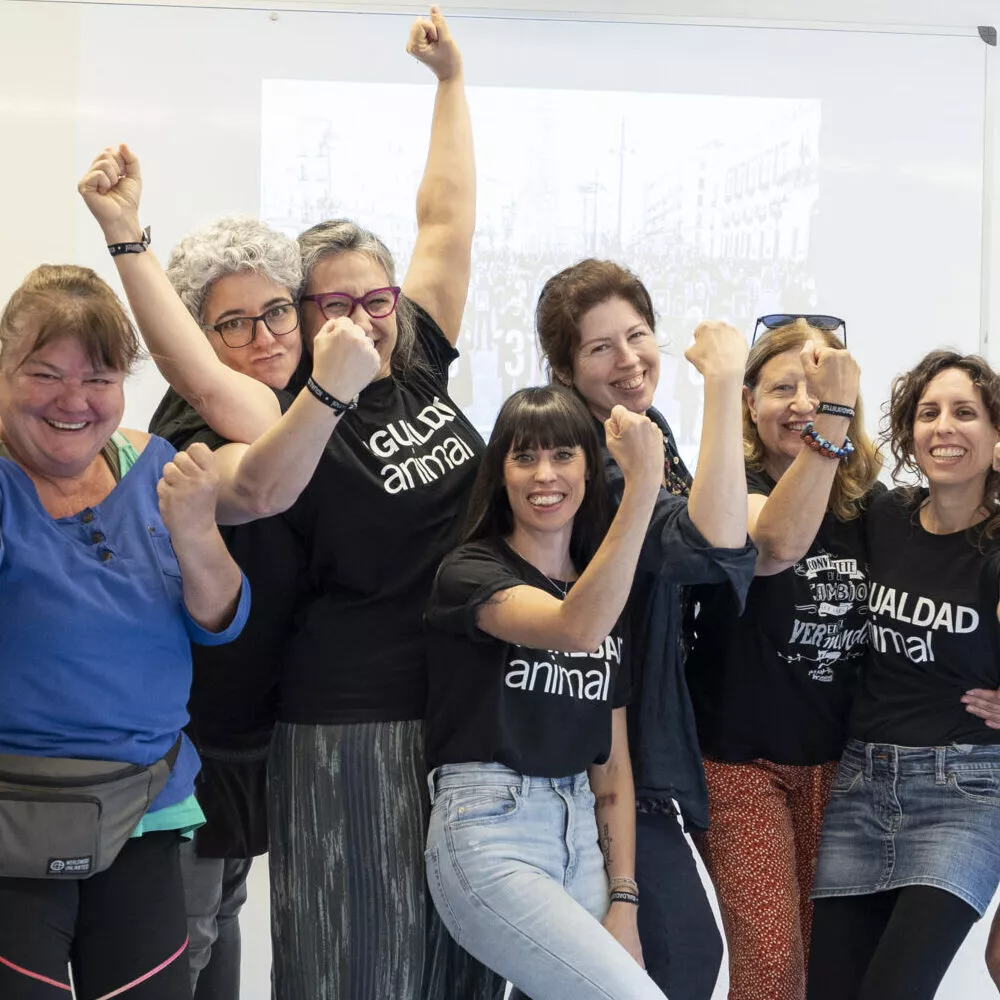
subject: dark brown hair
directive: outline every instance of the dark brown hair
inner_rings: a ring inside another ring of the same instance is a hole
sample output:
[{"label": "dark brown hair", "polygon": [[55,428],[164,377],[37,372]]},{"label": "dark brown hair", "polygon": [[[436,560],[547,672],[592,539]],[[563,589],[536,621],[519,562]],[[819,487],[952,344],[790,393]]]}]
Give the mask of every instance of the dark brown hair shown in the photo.
[{"label": "dark brown hair", "polygon": [[[889,445],[895,462],[892,472],[894,482],[906,472],[923,477],[914,454],[914,426],[919,403],[932,379],[950,369],[956,369],[966,373],[978,391],[993,427],[1000,432],[1000,378],[985,359],[978,355],[961,355],[953,351],[937,350],[929,353],[912,369],[894,379],[882,426],[881,442]],[[976,526],[982,535],[990,539],[1000,531],[1000,474],[990,467],[985,474],[982,507],[987,519]],[[920,486],[903,486],[915,503]]]},{"label": "dark brown hair", "polygon": [[[848,426],[848,435],[855,447],[853,454],[845,461],[840,462],[830,494],[829,509],[839,520],[850,520],[860,513],[862,499],[877,479],[882,466],[881,457],[864,429],[862,401],[860,395],[854,405],[855,413]],[[843,349],[844,345],[834,333],[817,329],[800,318],[793,322],[769,331],[755,341],[749,353],[745,370],[744,384],[751,392],[755,392],[763,367],[773,358],[789,350],[800,348],[809,340],[837,349]],[[761,472],[765,455],[764,447],[744,394],[743,405],[743,437],[745,461],[748,469]]]},{"label": "dark brown hair", "polygon": [[0,317],[0,366],[6,367],[6,357],[19,357],[19,363],[51,342],[67,337],[79,341],[93,367],[128,373],[141,355],[141,344],[134,326],[113,290],[92,269],[69,265],[41,265],[30,272],[8,301]]},{"label": "dark brown hair", "polygon": [[560,271],[547,280],[540,294],[535,313],[535,326],[541,352],[547,363],[551,376],[572,378],[574,368],[573,361],[580,337],[579,324],[581,317],[592,308],[612,298],[621,298],[632,306],[651,330],[655,330],[655,317],[650,294],[638,277],[631,271],[611,261],[588,258]]},{"label": "dark brown hair", "polygon": [[506,490],[504,472],[506,458],[511,451],[580,446],[584,453],[588,475],[585,496],[574,518],[571,541],[571,555],[577,568],[581,571],[593,556],[603,539],[609,523],[610,507],[600,444],[594,420],[580,399],[571,391],[556,385],[520,389],[510,396],[501,408],[479,467],[469,504],[464,541],[507,538],[514,529],[513,516]]}]

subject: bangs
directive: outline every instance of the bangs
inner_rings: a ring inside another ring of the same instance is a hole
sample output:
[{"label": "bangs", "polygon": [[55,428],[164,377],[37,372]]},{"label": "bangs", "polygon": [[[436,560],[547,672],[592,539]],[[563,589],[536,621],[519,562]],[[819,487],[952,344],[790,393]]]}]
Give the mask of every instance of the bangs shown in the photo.
[{"label": "bangs", "polygon": [[505,436],[509,438],[506,452],[536,449],[548,450],[563,447],[579,447],[585,451],[596,433],[590,413],[569,391],[552,387],[541,387],[524,391],[518,396],[511,399],[502,416],[507,419],[498,420],[498,431],[504,425]]},{"label": "bangs", "polygon": [[129,373],[140,354],[140,344],[134,327],[116,299],[109,301],[89,295],[84,296],[44,294],[33,298],[20,325],[27,335],[27,342],[21,346],[24,360],[54,341],[68,338],[78,342],[95,370],[108,370]]}]

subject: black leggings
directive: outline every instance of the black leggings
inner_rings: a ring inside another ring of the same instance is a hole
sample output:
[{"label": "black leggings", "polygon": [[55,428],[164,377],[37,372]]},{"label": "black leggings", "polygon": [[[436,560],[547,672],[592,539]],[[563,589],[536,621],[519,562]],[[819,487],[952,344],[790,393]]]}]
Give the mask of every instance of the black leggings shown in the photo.
[{"label": "black leggings", "polygon": [[925,886],[916,886],[866,895],[816,899],[808,977],[807,1000],[932,1000],[954,957],[978,916],[976,909],[946,890]]},{"label": "black leggings", "polygon": [[110,869],[84,880],[48,881],[41,879],[0,878],[0,996],[5,1000],[70,1000],[67,966],[71,962],[77,1000],[97,1000],[112,993],[123,1000],[179,1000],[190,995],[184,902],[178,856],[179,836],[174,832],[150,833],[128,842]]}]

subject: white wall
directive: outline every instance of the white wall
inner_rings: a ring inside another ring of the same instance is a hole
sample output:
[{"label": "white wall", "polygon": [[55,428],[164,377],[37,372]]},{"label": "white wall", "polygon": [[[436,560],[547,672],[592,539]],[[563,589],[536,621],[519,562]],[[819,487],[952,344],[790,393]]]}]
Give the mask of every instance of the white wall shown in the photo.
[{"label": "white wall", "polygon": [[[65,99],[87,71],[87,52],[72,44],[79,29],[78,6],[38,2],[0,5],[0,62],[4,79],[24,82],[0,92],[0,116],[7,115],[0,175],[4,204],[0,257],[0,300],[4,299],[26,269],[37,261],[79,259],[78,249],[93,243],[92,224],[80,213],[75,192],[65,181],[65,163],[76,160],[78,135],[109,115],[109,108],[129,100],[131,76],[143,73],[144,52],[123,52],[116,64],[105,67],[108,87],[83,110]],[[1000,5],[994,0],[697,0],[619,0],[614,5],[586,0],[543,0],[547,16],[617,20],[663,18],[699,24],[822,24],[831,30],[857,24],[889,30],[937,30],[1000,23]],[[1000,364],[1000,154],[1000,71],[995,57],[990,60],[995,92],[985,124],[994,153],[985,185],[993,197],[986,209],[995,246],[987,246],[984,293],[985,352],[995,365]],[[250,902],[245,913],[245,999],[262,1000],[269,996],[266,891],[266,866],[260,863],[252,876]],[[981,958],[988,922],[977,925],[938,995],[949,1000],[976,1000],[997,995],[984,973]],[[192,0],[171,5],[295,10],[420,11],[418,4],[254,2]],[[255,190],[259,190],[258,163],[227,164],[225,149],[196,145],[190,149],[190,184],[204,171],[241,170],[251,174]],[[73,55],[39,74],[28,41],[38,40]],[[468,0],[447,13],[494,13],[499,5],[485,0]],[[542,0],[506,0],[503,10],[534,14]],[[168,194],[153,195],[151,217],[169,218],[171,206]],[[248,127],[237,112],[218,124],[225,135]],[[158,381],[146,374],[129,391],[155,393]],[[847,73],[851,67],[827,66],[823,72]],[[183,53],[177,52],[178,74],[183,74]],[[254,205],[226,205],[253,212]],[[725,996],[725,976],[716,997]]]}]

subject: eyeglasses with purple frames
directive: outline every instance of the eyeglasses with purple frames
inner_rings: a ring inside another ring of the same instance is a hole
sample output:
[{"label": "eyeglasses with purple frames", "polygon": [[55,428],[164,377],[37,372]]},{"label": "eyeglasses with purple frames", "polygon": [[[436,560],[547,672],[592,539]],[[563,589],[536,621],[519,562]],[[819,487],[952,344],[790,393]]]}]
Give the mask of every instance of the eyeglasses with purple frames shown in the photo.
[{"label": "eyeglasses with purple frames", "polygon": [[326,319],[330,320],[352,315],[358,304],[373,318],[379,319],[388,317],[396,308],[401,289],[397,286],[389,286],[372,290],[359,297],[343,292],[328,292],[302,296],[300,300],[314,302]]}]

